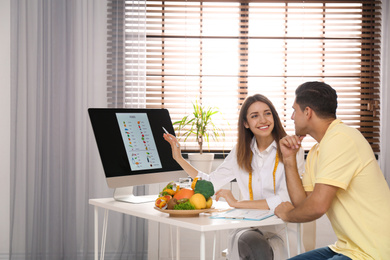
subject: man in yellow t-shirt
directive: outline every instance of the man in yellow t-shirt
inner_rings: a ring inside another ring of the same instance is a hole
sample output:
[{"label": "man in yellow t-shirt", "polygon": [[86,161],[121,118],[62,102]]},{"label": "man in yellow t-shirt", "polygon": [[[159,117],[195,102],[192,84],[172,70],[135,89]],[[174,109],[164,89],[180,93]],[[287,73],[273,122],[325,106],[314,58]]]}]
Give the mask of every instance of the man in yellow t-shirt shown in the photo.
[{"label": "man in yellow t-shirt", "polygon": [[[390,189],[381,171],[370,146],[361,133],[357,130],[344,124],[336,118],[337,100],[337,95],[334,89],[322,82],[308,82],[299,86],[296,91],[296,97],[293,107],[294,111],[292,118],[295,124],[296,135],[286,137],[280,141],[286,173],[287,186],[292,203],[284,202],[275,209],[275,214],[284,220],[290,222],[307,222],[317,219],[326,213],[338,239],[336,243],[327,247],[314,250],[291,258],[295,260],[306,259],[332,259],[336,260],[357,259],[390,259]],[[302,181],[297,171],[295,156],[303,138],[307,134],[311,135],[318,143],[309,152]]]}]

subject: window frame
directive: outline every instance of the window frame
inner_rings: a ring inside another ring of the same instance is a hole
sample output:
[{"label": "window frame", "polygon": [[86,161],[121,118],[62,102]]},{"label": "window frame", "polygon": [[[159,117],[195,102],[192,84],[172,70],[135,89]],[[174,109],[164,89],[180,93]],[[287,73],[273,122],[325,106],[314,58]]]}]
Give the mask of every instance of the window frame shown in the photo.
[{"label": "window frame", "polygon": [[[361,41],[360,96],[353,96],[348,94],[348,89],[339,96],[339,111],[349,106],[349,98],[361,98],[356,104],[360,104],[360,108],[355,111],[356,115],[340,113],[340,117],[348,123],[349,117],[355,116],[358,122],[356,126],[366,138],[375,152],[379,153],[380,120],[379,116],[380,97],[379,93],[380,87],[380,17],[381,1],[372,0],[354,1],[329,1],[304,1],[307,4],[313,3],[334,4],[346,2],[362,3],[362,12]],[[146,89],[141,86],[139,78],[132,81],[130,89],[128,85],[128,78],[134,79],[134,75],[128,76],[126,70],[126,64],[127,56],[125,42],[129,37],[129,33],[126,34],[126,12],[127,8],[126,1],[113,0],[108,2],[108,38],[109,42],[108,67],[108,107],[121,107],[134,106],[134,104],[128,104],[126,100],[141,100],[146,103],[146,107],[153,108],[163,108],[174,109],[164,102],[164,87],[161,87],[161,104],[148,103],[147,99],[158,94],[150,94],[151,85],[146,84]],[[238,112],[240,106],[250,91],[248,84],[248,61],[244,56],[249,54],[244,50],[239,53],[240,61],[237,88],[237,105],[233,108]],[[299,4],[303,1],[241,1],[227,0],[229,1],[201,1],[204,3],[241,2],[241,24],[242,32],[248,32],[246,23],[250,22],[247,16],[249,5],[254,3],[287,4]],[[290,118],[292,105],[291,101],[282,105],[278,111],[285,127],[290,127],[287,132],[292,133]],[[230,139],[228,147],[218,145],[219,149],[210,149],[214,152],[225,152],[230,150],[234,144],[234,133],[236,136],[236,122],[232,118],[227,132]],[[282,99],[290,99],[294,92],[290,89],[290,84],[286,78],[286,83],[281,95]],[[189,152],[197,152],[195,140],[187,142],[182,142],[183,150]],[[141,43],[141,47],[145,47],[142,57],[146,59],[149,54],[147,47],[148,39],[157,39],[156,35],[145,35],[146,42]],[[148,64],[140,62],[145,70],[140,78],[148,80],[153,74],[148,73]],[[240,46],[246,46],[251,38],[246,35],[240,35]],[[184,109],[186,114],[191,113],[191,103],[195,100],[188,100],[185,106],[177,109]],[[172,117],[174,122],[181,118],[174,112]],[[185,1],[163,1],[167,3],[173,3],[177,4]],[[155,1],[148,0],[145,8]],[[191,0],[186,2],[194,4],[200,1]],[[305,76],[301,79],[312,79],[316,77]],[[324,80],[326,77],[317,77],[317,80]],[[146,31],[148,24],[141,26]],[[162,75],[161,86],[165,83]],[[142,107],[144,105],[136,103],[136,106]],[[347,82],[349,76],[342,79]],[[310,145],[307,145],[304,150],[308,150]],[[199,38],[207,38],[206,35]],[[135,95],[129,98],[129,94]],[[202,101],[201,95],[198,100]],[[313,139],[310,144],[314,144]]]}]

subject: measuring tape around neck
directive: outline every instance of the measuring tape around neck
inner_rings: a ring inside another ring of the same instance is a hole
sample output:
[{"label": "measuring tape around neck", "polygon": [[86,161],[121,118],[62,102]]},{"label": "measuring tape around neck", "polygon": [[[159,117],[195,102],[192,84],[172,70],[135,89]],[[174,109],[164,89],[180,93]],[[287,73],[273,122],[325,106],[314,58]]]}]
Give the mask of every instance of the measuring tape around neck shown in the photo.
[{"label": "measuring tape around neck", "polygon": [[[273,182],[274,194],[276,194],[276,176],[275,178],[277,168],[279,161],[279,156],[277,151],[276,150],[275,163],[273,171]],[[249,190],[249,194],[250,200],[253,200],[253,196],[252,181],[252,171],[250,171],[249,174],[248,186]],[[251,160],[252,162],[253,154],[253,153],[251,153]]]}]

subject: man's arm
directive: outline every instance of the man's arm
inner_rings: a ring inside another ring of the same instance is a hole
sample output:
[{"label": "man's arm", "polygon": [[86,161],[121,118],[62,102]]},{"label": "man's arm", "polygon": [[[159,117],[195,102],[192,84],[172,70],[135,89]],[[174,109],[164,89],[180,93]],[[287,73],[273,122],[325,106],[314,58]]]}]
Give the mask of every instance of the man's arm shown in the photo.
[{"label": "man's arm", "polygon": [[327,212],[331,205],[336,195],[338,188],[334,186],[318,183],[317,183],[314,188],[313,192],[304,200],[297,206],[295,208],[290,202],[284,202],[278,206],[275,210],[275,214],[283,220],[289,222],[298,223],[303,222],[307,222],[312,221],[319,218]]},{"label": "man's arm", "polygon": [[303,188],[301,179],[299,175],[297,167],[296,154],[300,147],[303,137],[293,136],[287,136],[280,140],[280,145],[283,156],[283,161],[285,169],[286,178],[286,182],[289,195],[293,205],[296,207],[305,199],[306,199],[307,195]]},{"label": "man's arm", "polygon": [[294,158],[289,158],[285,160],[284,161],[286,178],[286,182],[289,195],[292,203],[295,207],[298,206],[306,199],[307,195],[305,191],[304,190],[301,179],[298,172],[297,167],[296,159]]}]

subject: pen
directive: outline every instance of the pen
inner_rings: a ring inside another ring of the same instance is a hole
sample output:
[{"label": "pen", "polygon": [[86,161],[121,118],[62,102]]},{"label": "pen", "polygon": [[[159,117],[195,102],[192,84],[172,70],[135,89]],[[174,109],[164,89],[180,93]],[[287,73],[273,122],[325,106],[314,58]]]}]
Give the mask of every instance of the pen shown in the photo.
[{"label": "pen", "polygon": [[[162,129],[163,129],[165,133],[169,134],[169,133],[163,126]],[[176,145],[179,149],[179,144],[177,143],[176,144]],[[172,140],[171,136],[170,139]]]}]

